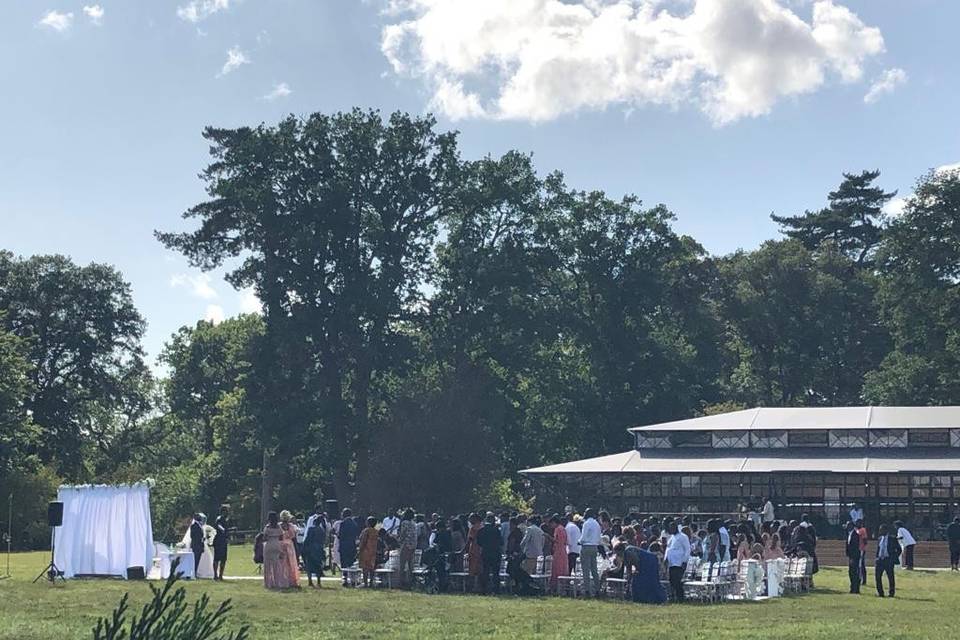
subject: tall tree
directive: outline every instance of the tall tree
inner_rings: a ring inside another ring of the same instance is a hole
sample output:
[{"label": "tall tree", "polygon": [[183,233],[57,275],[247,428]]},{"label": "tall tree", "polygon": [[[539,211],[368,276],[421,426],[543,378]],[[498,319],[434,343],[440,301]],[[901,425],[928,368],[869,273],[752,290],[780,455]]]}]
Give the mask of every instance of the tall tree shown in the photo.
[{"label": "tall tree", "polygon": [[[27,349],[24,341],[13,334],[0,328],[0,478],[13,468],[23,464],[25,455],[34,444],[35,435],[26,411],[26,402],[30,388],[29,381],[30,366],[26,356]],[[3,312],[0,312],[0,325],[2,325]]]},{"label": "tall tree", "polygon": [[720,293],[723,315],[728,324],[728,345],[734,357],[727,375],[729,399],[751,405],[790,406],[859,404],[862,376],[879,362],[888,346],[886,332],[880,324],[873,302],[876,291],[875,277],[857,266],[851,258],[829,249],[814,254],[795,240],[766,242],[755,252],[740,252],[721,261],[722,287]]},{"label": "tall tree", "polygon": [[331,116],[315,114],[306,119],[288,118],[275,127],[206,130],[215,161],[203,173],[212,199],[188,210],[184,217],[200,219],[200,227],[191,232],[157,234],[163,244],[181,251],[197,266],[211,269],[231,257],[244,256],[243,264],[227,276],[236,286],[253,286],[264,303],[266,328],[254,366],[257,372],[248,395],[265,429],[263,510],[269,507],[275,474],[304,443],[302,438],[317,421],[332,457],[333,478],[340,500],[350,500],[355,475],[364,473],[369,454],[370,389],[376,377],[402,359],[403,324],[416,321],[423,302],[422,287],[437,226],[457,164],[455,136],[435,133],[433,119],[394,114],[385,123],[378,112],[354,111]]},{"label": "tall tree", "polygon": [[903,213],[890,224],[878,254],[878,267],[881,283],[878,299],[882,317],[893,338],[893,348],[878,368],[867,376],[864,393],[872,402],[896,404],[960,404],[960,246],[960,171],[931,171],[920,179],[912,197],[907,199]]},{"label": "tall tree", "polygon": [[828,194],[828,207],[815,211],[808,211],[800,215],[783,217],[771,214],[772,219],[780,225],[781,231],[791,238],[799,240],[808,250],[815,250],[827,241],[841,252],[855,260],[859,264],[866,263],[881,239],[882,232],[883,206],[895,196],[897,192],[886,192],[873,184],[880,174],[878,169],[857,174],[843,173],[844,179],[836,190]]},{"label": "tall tree", "polygon": [[22,259],[0,250],[0,307],[7,313],[0,321],[0,327],[26,340],[30,370],[30,388],[25,406],[42,435],[34,449],[43,461],[55,464],[61,472],[75,478],[83,475],[85,436],[89,434],[98,411],[110,411],[134,400],[129,396],[140,392],[139,386],[130,384],[131,379],[145,375],[141,344],[145,323],[133,304],[129,286],[114,268],[99,264],[78,266],[65,256],[38,256]]}]

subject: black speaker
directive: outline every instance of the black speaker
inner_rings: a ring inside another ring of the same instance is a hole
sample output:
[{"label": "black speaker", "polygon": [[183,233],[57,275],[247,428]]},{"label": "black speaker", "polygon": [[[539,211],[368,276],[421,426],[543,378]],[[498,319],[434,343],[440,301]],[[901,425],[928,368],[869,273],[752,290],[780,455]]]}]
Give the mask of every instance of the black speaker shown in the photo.
[{"label": "black speaker", "polygon": [[337,500],[330,499],[325,501],[325,510],[329,517],[333,519],[339,519],[340,516],[338,502]]},{"label": "black speaker", "polygon": [[128,580],[142,580],[146,579],[144,567],[140,566],[134,567],[128,567],[126,571],[126,576]]},{"label": "black speaker", "polygon": [[47,514],[48,520],[48,526],[53,527],[58,527],[62,525],[63,521],[63,514],[64,504],[61,502],[50,502],[48,505],[48,510]]}]

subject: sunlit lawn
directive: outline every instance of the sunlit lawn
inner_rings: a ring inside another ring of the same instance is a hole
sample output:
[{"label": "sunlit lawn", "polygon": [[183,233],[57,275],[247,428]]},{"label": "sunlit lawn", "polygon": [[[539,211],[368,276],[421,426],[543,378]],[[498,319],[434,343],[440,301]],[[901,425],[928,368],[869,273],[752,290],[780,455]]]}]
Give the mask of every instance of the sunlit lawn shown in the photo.
[{"label": "sunlit lawn", "polygon": [[[784,638],[792,640],[803,638],[960,638],[956,612],[960,610],[960,575],[943,572],[898,573],[899,589],[897,599],[878,599],[871,587],[858,597],[846,594],[846,570],[826,569],[818,573],[815,593],[760,603],[733,603],[721,605],[647,606],[615,602],[577,601],[552,597],[529,599],[453,595],[433,596],[395,591],[348,590],[327,582],[323,589],[286,593],[266,593],[258,580],[186,583],[191,598],[207,591],[215,603],[228,598],[233,599],[232,628],[244,623],[251,625],[253,638],[379,638],[539,638],[571,639],[689,638]],[[74,581],[64,584],[30,583],[49,558],[44,553],[14,554],[11,565],[13,578],[0,581],[0,640],[39,640],[89,638],[99,615],[107,614],[125,591],[129,591],[135,611],[150,594],[147,584],[107,580]],[[232,548],[228,575],[255,575],[248,548]],[[5,568],[5,558],[0,557],[0,573]]]}]

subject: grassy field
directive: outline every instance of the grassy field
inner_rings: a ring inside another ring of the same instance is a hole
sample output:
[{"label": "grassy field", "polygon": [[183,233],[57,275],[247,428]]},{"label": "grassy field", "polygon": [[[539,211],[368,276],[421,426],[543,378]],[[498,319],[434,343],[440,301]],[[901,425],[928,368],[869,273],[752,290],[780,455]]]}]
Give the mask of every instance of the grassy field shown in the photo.
[{"label": "grassy field", "polygon": [[[816,638],[957,638],[959,630],[951,612],[960,611],[960,575],[943,572],[898,573],[898,598],[878,599],[871,587],[859,596],[847,595],[846,570],[826,568],[818,574],[815,593],[762,603],[733,603],[717,606],[689,605],[660,607],[613,602],[579,601],[550,597],[533,599],[469,596],[431,596],[395,591],[346,590],[328,583],[321,589],[287,593],[266,593],[257,580],[186,583],[191,599],[206,591],[214,603],[232,598],[231,629],[243,623],[251,624],[252,638],[315,639],[382,638],[548,638],[571,640],[583,638],[629,639],[643,637],[679,639]],[[100,580],[74,581],[64,584],[29,583],[49,559],[45,553],[14,554],[10,579],[0,580],[0,640],[64,640],[92,637],[91,630],[99,616],[108,614],[124,592],[130,591],[134,612],[149,597],[147,584]],[[248,549],[231,549],[230,575],[253,575]]]}]

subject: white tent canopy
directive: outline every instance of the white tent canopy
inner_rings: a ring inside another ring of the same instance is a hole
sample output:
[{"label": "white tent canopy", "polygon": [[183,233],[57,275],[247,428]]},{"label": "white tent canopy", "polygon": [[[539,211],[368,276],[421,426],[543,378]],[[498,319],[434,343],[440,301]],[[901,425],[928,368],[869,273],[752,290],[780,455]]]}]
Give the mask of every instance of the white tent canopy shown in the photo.
[{"label": "white tent canopy", "polygon": [[154,552],[149,497],[150,482],[139,482],[131,485],[61,485],[58,491],[58,501],[64,503],[63,525],[55,530],[56,540],[54,561],[67,579],[78,575],[118,576],[125,577],[129,567],[142,567],[149,572]]},{"label": "white tent canopy", "polygon": [[689,419],[635,427],[628,431],[686,431],[757,430],[892,429],[960,428],[960,406],[908,407],[865,407],[755,408]]}]

